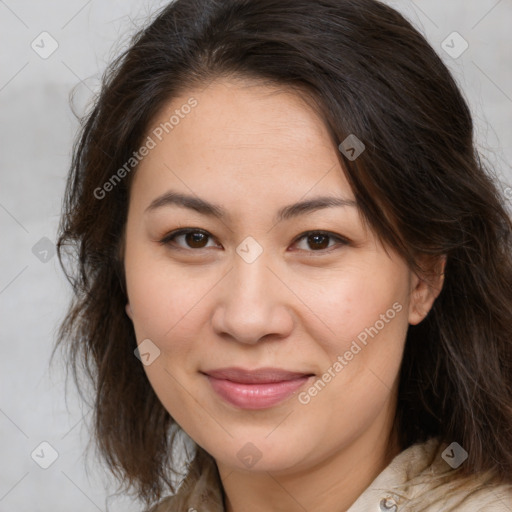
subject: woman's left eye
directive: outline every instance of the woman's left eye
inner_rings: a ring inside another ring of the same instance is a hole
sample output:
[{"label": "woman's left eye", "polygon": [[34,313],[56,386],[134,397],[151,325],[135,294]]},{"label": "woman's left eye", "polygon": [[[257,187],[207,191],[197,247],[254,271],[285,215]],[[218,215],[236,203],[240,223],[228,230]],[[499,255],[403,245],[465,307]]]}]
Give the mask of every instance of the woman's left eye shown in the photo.
[{"label": "woman's left eye", "polygon": [[299,249],[311,252],[319,252],[333,247],[337,245],[343,246],[348,244],[348,241],[342,237],[329,232],[317,231],[312,231],[304,234],[297,238],[294,244],[298,244],[298,242],[305,241],[306,248],[303,247]]},{"label": "woman's left eye", "polygon": [[[212,235],[206,231],[194,228],[180,229],[166,235],[159,243],[177,249],[203,249],[217,246]],[[320,252],[332,249],[335,246],[343,246],[349,243],[347,239],[329,232],[319,231],[309,231],[296,238],[292,245],[298,246],[299,250],[309,252]],[[182,239],[181,243],[177,242]],[[303,246],[299,247],[302,242]],[[212,245],[207,245],[211,242]]]}]

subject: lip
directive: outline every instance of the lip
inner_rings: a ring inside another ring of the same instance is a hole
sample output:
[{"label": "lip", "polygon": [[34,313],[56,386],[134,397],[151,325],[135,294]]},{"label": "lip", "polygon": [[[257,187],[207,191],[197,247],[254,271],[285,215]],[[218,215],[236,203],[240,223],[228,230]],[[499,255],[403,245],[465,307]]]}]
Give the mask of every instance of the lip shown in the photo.
[{"label": "lip", "polygon": [[298,372],[275,368],[261,368],[253,370],[232,367],[201,372],[206,376],[213,390],[223,399],[236,407],[244,409],[263,409],[271,407],[283,401],[292,395],[308,381],[314,375],[307,372]]}]

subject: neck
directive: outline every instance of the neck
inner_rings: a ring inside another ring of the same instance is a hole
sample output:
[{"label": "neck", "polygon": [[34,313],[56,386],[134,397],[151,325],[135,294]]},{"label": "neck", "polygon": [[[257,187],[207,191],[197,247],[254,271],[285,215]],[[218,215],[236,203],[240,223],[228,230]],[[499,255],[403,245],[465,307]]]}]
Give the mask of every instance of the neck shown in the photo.
[{"label": "neck", "polygon": [[258,512],[262,510],[273,512],[303,512],[308,509],[317,512],[345,512],[380,473],[400,451],[397,435],[393,427],[394,408],[378,421],[377,419],[370,427],[351,443],[341,446],[327,457],[303,470],[269,471],[259,472],[242,470],[217,463],[224,491],[226,512]]}]

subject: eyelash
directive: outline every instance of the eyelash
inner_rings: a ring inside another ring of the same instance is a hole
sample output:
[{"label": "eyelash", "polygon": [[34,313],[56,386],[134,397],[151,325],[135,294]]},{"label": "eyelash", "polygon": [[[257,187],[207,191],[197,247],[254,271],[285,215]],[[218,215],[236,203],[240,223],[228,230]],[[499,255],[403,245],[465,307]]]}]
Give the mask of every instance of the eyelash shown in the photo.
[{"label": "eyelash", "polygon": [[[205,249],[209,247],[193,248],[187,248],[175,246],[171,243],[178,237],[192,233],[200,233],[207,236],[209,239],[214,237],[206,231],[198,228],[183,228],[170,232],[158,242],[162,245],[168,246],[171,249],[175,250],[194,251],[198,252]],[[294,240],[293,244],[295,244],[301,240],[312,235],[319,235],[334,239],[338,242],[337,246],[344,246],[350,244],[349,240],[341,236],[327,231],[317,230],[315,231],[308,231],[301,234]],[[311,253],[319,253],[324,254],[332,252],[333,249],[340,248],[335,245],[327,249],[313,250],[301,250],[302,252]]]}]

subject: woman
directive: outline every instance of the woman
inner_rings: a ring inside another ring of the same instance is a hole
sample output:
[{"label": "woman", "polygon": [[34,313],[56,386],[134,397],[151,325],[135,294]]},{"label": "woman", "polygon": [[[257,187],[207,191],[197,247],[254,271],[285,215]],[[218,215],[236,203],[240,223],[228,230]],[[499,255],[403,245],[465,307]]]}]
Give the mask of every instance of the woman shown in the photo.
[{"label": "woman", "polygon": [[[59,239],[60,260],[67,245],[76,252],[79,268],[67,272],[77,294],[60,332],[60,343],[67,343],[75,375],[84,363],[95,388],[95,437],[110,469],[154,511],[440,511],[512,511],[512,286],[511,223],[500,192],[477,158],[469,110],[447,69],[421,35],[396,11],[374,0],[178,0],[167,6],[108,70],[100,96],[84,124],[74,152]],[[184,468],[180,458],[180,438],[192,443],[193,452]]]}]

